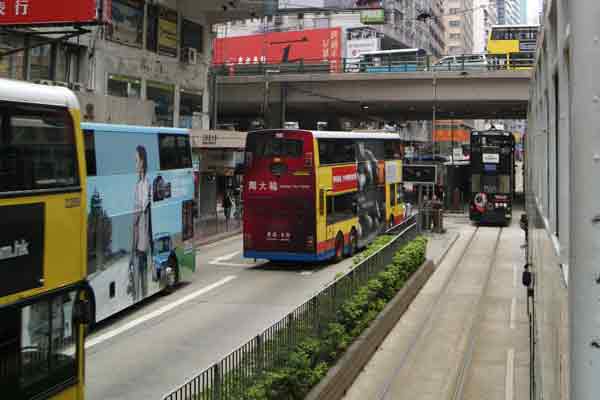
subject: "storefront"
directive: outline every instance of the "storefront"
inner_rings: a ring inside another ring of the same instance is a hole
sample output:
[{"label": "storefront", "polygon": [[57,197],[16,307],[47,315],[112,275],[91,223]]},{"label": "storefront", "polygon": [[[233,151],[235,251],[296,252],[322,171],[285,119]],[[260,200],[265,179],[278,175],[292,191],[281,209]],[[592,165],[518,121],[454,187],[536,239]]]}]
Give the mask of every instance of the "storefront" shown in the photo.
[{"label": "storefront", "polygon": [[[217,130],[202,130],[192,129],[192,143],[194,163],[197,167],[195,172],[197,185],[198,222],[201,234],[206,236],[221,233],[232,230],[238,230],[241,226],[241,213],[242,209],[241,194],[241,189],[243,182],[243,164],[246,133],[244,132]],[[224,204],[227,194],[232,205],[228,219]]]}]

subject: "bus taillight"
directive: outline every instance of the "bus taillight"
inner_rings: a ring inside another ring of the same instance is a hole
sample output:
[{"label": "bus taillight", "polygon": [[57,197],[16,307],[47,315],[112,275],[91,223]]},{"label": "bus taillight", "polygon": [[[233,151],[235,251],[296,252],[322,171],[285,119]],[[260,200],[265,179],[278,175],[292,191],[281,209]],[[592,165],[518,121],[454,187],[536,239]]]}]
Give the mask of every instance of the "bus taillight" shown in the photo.
[{"label": "bus taillight", "polygon": [[314,248],[314,236],[310,235],[308,235],[306,241],[306,246],[308,250],[313,250]]}]

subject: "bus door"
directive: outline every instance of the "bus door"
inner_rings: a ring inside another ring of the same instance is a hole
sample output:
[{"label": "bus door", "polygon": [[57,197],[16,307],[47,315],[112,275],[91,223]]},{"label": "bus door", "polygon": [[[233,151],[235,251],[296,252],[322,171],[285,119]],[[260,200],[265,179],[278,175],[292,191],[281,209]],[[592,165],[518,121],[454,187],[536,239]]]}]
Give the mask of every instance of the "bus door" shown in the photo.
[{"label": "bus door", "polygon": [[[85,202],[83,185],[86,177],[80,177],[79,155],[76,144],[82,139],[78,133],[79,120],[78,111],[69,112],[68,108],[7,102],[0,102],[0,247],[9,246],[11,251],[0,258],[0,297],[29,290],[53,287],[69,282],[80,280],[83,273],[82,249],[85,232],[83,228]],[[49,275],[48,268],[61,265]]]}]

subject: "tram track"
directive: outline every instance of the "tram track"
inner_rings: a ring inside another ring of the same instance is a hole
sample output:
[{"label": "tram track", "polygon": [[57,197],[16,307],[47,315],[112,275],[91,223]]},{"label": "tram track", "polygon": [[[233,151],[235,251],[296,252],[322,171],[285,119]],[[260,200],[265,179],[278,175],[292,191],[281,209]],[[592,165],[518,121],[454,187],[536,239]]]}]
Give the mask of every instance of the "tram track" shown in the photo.
[{"label": "tram track", "polygon": [[[480,228],[478,226],[472,233],[467,243],[462,251],[457,261],[453,266],[444,281],[442,287],[433,303],[428,311],[428,316],[420,325],[418,330],[421,332],[430,331],[433,323],[433,310],[439,307],[441,300],[456,270],[466,255],[472,244]],[[384,400],[388,395],[394,380],[400,370],[405,366],[408,359],[415,349],[420,336],[419,335],[415,335],[410,343],[408,351],[404,353],[401,360],[394,371],[386,381],[382,391],[377,395],[377,400]]]},{"label": "tram track", "polygon": [[[397,380],[403,369],[411,367],[411,363],[418,356],[417,352],[428,346],[427,337],[432,341],[437,340],[432,333],[436,328],[437,321],[435,317],[448,299],[451,284],[457,279],[457,275],[461,272],[461,266],[464,270],[467,261],[472,262],[478,258],[477,245],[482,241],[486,240],[484,235],[489,235],[489,228],[476,227],[455,261],[448,270],[433,300],[426,311],[427,317],[420,322],[416,330],[400,360],[396,365],[394,370],[386,380],[382,390],[380,390],[376,398],[378,400],[387,400],[392,398],[393,391],[392,387]],[[465,379],[470,366],[473,352],[476,342],[477,333],[483,313],[484,298],[489,286],[503,229],[498,228],[490,254],[489,262],[485,264],[486,268],[482,286],[477,295],[475,316],[467,330],[465,351],[451,374],[456,374],[449,386],[449,390],[445,390],[446,395],[442,397],[451,400],[461,399]],[[463,279],[466,271],[462,271]]]},{"label": "tram track", "polygon": [[503,230],[503,228],[500,228],[494,245],[493,255],[490,260],[486,275],[485,283],[480,296],[478,300],[477,309],[474,320],[469,330],[467,342],[467,348],[459,367],[455,382],[454,389],[451,400],[462,400],[464,396],[464,391],[466,379],[472,362],[474,349],[475,349],[481,328],[481,323],[483,319],[485,306],[485,297],[489,290],[491,279],[496,265],[498,249]]}]

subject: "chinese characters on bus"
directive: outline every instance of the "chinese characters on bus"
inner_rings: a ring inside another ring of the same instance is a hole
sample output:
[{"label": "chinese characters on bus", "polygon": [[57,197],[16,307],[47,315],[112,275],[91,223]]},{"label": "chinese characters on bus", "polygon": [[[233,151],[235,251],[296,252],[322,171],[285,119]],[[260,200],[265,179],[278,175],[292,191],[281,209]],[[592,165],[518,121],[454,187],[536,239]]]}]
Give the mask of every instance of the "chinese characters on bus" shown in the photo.
[{"label": "chinese characters on bus", "polygon": [[29,0],[0,0],[0,16],[4,16],[9,15],[9,8],[7,4],[13,4],[12,13],[16,16],[28,16],[30,8]]}]

